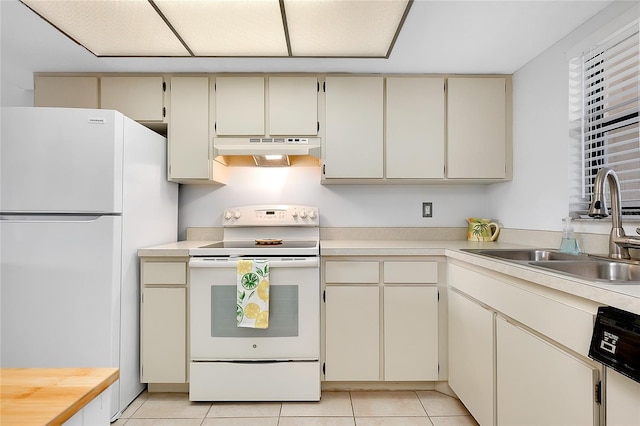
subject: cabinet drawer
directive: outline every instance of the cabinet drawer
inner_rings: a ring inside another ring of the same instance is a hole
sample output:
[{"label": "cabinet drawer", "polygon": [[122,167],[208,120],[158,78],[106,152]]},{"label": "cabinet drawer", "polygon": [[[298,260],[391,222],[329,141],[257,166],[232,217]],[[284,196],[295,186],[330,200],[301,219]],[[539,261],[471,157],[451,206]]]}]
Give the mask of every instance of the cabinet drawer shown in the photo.
[{"label": "cabinet drawer", "polygon": [[383,274],[385,283],[438,283],[438,266],[437,262],[409,262],[387,261],[384,264],[384,272]]},{"label": "cabinet drawer", "polygon": [[379,262],[340,261],[327,261],[325,269],[325,283],[379,283]]},{"label": "cabinet drawer", "polygon": [[170,284],[174,285],[178,284],[185,285],[187,281],[186,276],[186,262],[148,262],[143,264],[143,284]]},{"label": "cabinet drawer", "polygon": [[[593,327],[594,315],[597,310],[597,304],[585,300],[581,304],[577,299],[572,306],[568,300],[561,300],[559,295],[552,292],[545,292],[546,294],[536,293],[526,286],[526,282],[497,275],[491,276],[453,264],[449,264],[449,285],[465,293],[498,311],[518,321],[586,357],[588,353]],[[541,292],[544,289],[536,289]]]}]

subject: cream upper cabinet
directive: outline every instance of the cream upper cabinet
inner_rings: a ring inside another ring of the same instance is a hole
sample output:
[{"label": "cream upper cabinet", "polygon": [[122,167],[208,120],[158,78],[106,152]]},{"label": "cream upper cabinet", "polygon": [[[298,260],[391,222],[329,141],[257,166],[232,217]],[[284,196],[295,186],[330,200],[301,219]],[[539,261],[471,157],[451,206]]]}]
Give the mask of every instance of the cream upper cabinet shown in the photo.
[{"label": "cream upper cabinet", "polygon": [[209,179],[209,169],[210,165],[209,156],[209,77],[172,77],[170,81],[170,107],[168,129],[169,157],[169,179],[179,181],[185,179]]},{"label": "cream upper cabinet", "polygon": [[95,109],[99,108],[98,95],[98,77],[92,76],[37,76],[34,80],[34,106],[40,107],[90,108]]},{"label": "cream upper cabinet", "polygon": [[494,386],[494,319],[494,314],[488,310],[455,291],[448,291],[449,366],[449,385],[464,403],[467,408],[480,425],[495,425],[494,408],[495,403]]},{"label": "cream upper cabinet", "polygon": [[447,177],[455,179],[459,178],[476,179],[503,179],[507,176],[506,167],[506,79],[502,77],[492,78],[457,77],[448,79],[447,98]]},{"label": "cream upper cabinet", "polygon": [[445,101],[444,78],[416,77],[387,77],[386,82],[386,131],[385,158],[387,178],[444,179],[445,143]]},{"label": "cream upper cabinet", "polygon": [[215,131],[218,136],[265,136],[265,77],[239,77],[215,77]]},{"label": "cream upper cabinet", "polygon": [[338,77],[328,76],[326,80],[325,92],[326,118],[323,154],[323,178],[383,178],[383,138],[384,104],[383,77]]},{"label": "cream upper cabinet", "polygon": [[318,77],[303,77],[287,76],[285,77],[268,77],[268,106],[269,124],[268,133],[273,136],[316,136],[318,132]]},{"label": "cream upper cabinet", "polygon": [[594,390],[598,380],[598,369],[585,363],[568,353],[498,316],[496,321],[497,407],[497,425],[531,424],[536,425],[599,425],[599,412],[594,396]]},{"label": "cream upper cabinet", "polygon": [[100,108],[105,109],[113,109],[119,111],[126,116],[136,121],[149,122],[163,122],[165,117],[164,98],[165,85],[163,76],[105,76],[100,78]]}]

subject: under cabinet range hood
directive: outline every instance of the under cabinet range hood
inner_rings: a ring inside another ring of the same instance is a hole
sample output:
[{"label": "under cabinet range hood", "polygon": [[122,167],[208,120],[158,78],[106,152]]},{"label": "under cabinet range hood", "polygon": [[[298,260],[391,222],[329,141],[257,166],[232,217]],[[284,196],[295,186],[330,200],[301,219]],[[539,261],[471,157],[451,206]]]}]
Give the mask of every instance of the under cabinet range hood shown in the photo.
[{"label": "under cabinet range hood", "polygon": [[214,156],[253,156],[256,166],[286,166],[290,165],[288,156],[307,156],[320,158],[321,140],[319,137],[246,137],[242,138],[238,137],[217,137],[213,139],[213,152]]}]

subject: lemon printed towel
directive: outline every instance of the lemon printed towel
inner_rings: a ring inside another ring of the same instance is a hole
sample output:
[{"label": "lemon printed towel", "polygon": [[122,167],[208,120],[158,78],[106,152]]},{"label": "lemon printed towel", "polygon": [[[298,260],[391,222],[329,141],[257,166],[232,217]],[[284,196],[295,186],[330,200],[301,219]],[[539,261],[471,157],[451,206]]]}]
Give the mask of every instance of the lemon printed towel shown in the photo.
[{"label": "lemon printed towel", "polygon": [[237,306],[236,311],[238,327],[258,328],[263,329],[268,328],[269,314],[269,265],[267,260],[248,260],[240,259],[237,264]]}]

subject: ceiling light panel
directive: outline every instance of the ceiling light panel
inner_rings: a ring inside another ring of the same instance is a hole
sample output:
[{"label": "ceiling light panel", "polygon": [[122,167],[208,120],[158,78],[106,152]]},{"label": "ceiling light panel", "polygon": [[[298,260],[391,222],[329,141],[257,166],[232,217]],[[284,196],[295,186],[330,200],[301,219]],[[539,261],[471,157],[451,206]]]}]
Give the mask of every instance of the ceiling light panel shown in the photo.
[{"label": "ceiling light panel", "polygon": [[408,0],[284,0],[292,54],[294,56],[357,57],[387,57],[409,2]]},{"label": "ceiling light panel", "polygon": [[288,56],[288,52],[280,7],[278,0],[254,0],[250,1],[240,0],[155,0],[156,5],[196,56]]},{"label": "ceiling light panel", "polygon": [[70,37],[98,56],[189,56],[189,53],[147,0],[91,0],[21,0],[29,7]]}]

